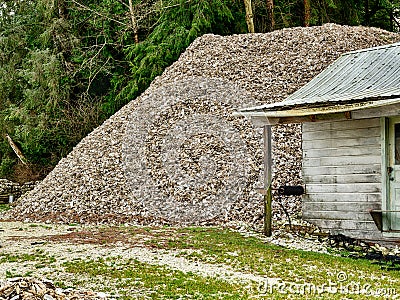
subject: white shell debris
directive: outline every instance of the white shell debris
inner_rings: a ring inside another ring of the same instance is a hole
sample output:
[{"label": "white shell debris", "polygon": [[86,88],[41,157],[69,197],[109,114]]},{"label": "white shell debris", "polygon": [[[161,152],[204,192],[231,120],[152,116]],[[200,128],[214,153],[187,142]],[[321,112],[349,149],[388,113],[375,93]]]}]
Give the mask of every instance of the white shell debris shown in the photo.
[{"label": "white shell debris", "polygon": [[80,299],[84,300],[95,299],[107,299],[108,295],[102,292],[97,293],[89,291],[66,289],[57,288],[52,282],[46,279],[27,278],[19,277],[17,278],[11,278],[4,281],[0,281],[0,300],[4,299],[25,300],[37,299],[52,300],[57,300]]},{"label": "white shell debris", "polygon": [[[6,216],[17,220],[85,223],[196,224],[219,224],[231,221],[241,221],[258,226],[262,223],[262,198],[254,189],[262,186],[262,157],[261,134],[245,119],[232,117],[233,109],[280,101],[305,84],[345,52],[400,41],[399,35],[374,28],[342,26],[327,24],[319,27],[285,29],[269,33],[226,36],[206,35],[195,40],[178,61],[164,71],[140,97],[128,104],[80,142],[33,191],[24,196]],[[282,125],[273,129],[273,186],[301,184],[301,133],[299,125]],[[274,194],[274,219],[285,219],[282,207],[295,217],[301,213],[300,197],[285,197]]]}]

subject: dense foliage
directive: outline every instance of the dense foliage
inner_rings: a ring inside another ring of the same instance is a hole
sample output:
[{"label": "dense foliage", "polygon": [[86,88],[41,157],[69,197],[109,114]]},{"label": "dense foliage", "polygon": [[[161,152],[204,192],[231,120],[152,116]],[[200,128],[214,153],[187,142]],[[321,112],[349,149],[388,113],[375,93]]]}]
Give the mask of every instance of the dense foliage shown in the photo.
[{"label": "dense foliage", "polygon": [[[195,38],[205,33],[212,33],[224,35],[247,32],[244,3],[238,0],[102,0],[43,0],[33,1],[8,0],[0,2],[0,132],[0,177],[9,176],[21,181],[42,177],[88,133],[125,104],[136,97],[147,88],[151,81],[176,59]],[[342,24],[375,26],[394,31],[398,29],[399,1],[379,0],[311,0],[308,18],[304,10],[306,1],[300,0],[294,1],[274,0],[274,29],[293,26],[314,25],[330,22]],[[260,33],[269,30],[270,19],[265,0],[253,0],[255,30]],[[29,162],[28,166],[21,165],[5,137],[6,133],[12,138]]]}]

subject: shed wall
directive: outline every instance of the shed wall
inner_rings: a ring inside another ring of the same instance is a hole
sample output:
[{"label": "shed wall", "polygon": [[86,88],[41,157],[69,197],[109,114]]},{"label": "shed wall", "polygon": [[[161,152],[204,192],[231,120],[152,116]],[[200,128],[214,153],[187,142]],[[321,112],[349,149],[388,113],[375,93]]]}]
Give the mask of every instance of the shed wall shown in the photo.
[{"label": "shed wall", "polygon": [[344,234],[350,237],[368,239],[381,239],[382,235],[376,227],[368,211],[370,209],[381,209],[382,203],[382,187],[381,166],[382,162],[381,145],[381,127],[379,118],[371,119],[334,121],[303,124],[303,176],[306,187],[306,193],[303,197],[303,218],[334,234]]}]

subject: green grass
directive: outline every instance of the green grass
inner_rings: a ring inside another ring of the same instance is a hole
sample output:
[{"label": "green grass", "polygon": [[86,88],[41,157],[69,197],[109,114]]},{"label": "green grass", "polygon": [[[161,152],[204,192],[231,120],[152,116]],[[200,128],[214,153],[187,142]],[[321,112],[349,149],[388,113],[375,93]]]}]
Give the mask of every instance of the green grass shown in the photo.
[{"label": "green grass", "polygon": [[52,227],[47,225],[39,224],[29,224],[29,226],[27,227],[33,228],[42,227],[40,228],[48,229],[52,229]]},{"label": "green grass", "polygon": [[[140,262],[136,260],[129,260],[124,263],[116,263],[120,258],[108,258],[107,260],[101,259],[87,261],[79,260],[64,263],[65,271],[76,274],[83,274],[91,278],[102,278],[106,277],[117,283],[117,288],[123,291],[124,297],[121,299],[131,299],[132,292],[143,296],[143,299],[150,297],[152,299],[243,299],[248,298],[247,292],[240,284],[233,284],[215,278],[203,277],[190,273],[184,273],[180,271],[168,269],[164,267],[152,265]],[[137,298],[134,299],[142,299],[141,297]],[[125,290],[130,289],[130,292]]]},{"label": "green grass", "polygon": [[[369,260],[359,259],[354,259],[318,253],[287,249],[265,243],[259,239],[252,237],[244,237],[239,233],[227,229],[209,228],[184,228],[179,230],[162,243],[156,238],[148,242],[150,245],[166,249],[182,249],[181,255],[193,260],[216,263],[223,263],[242,271],[274,278],[279,278],[283,281],[295,284],[310,284],[314,286],[331,283],[336,283],[341,286],[345,286],[349,284],[371,285],[371,289],[388,289],[399,286],[400,280],[400,271],[383,271],[380,266],[371,264]],[[339,278],[343,273],[347,277],[344,281]],[[335,295],[329,295],[333,299],[342,297]],[[185,249],[197,250],[196,252],[186,251]],[[359,295],[353,295],[356,299]],[[366,296],[359,296],[361,299]]]},{"label": "green grass", "polygon": [[12,208],[10,204],[0,204],[0,213],[6,211],[10,210]]},{"label": "green grass", "polygon": [[42,250],[37,250],[31,253],[18,254],[0,253],[0,264],[5,263],[11,263],[16,262],[20,263],[27,262],[39,262],[38,266],[42,265],[42,264],[46,265],[51,264],[56,262],[56,259],[52,256],[48,256],[44,254]]},{"label": "green grass", "polygon": [[[83,258],[79,259],[57,260],[49,255],[47,251],[30,251],[25,254],[0,253],[0,263],[14,263],[6,273],[7,277],[19,275],[16,265],[21,264],[28,266],[23,275],[32,272],[36,274],[47,265],[58,266],[57,274],[64,274],[65,282],[59,276],[52,278],[60,287],[76,287],[92,289],[122,296],[117,299],[344,299],[367,299],[364,289],[368,289],[370,293],[377,292],[385,293],[391,295],[400,292],[400,271],[387,271],[365,259],[355,259],[329,254],[325,254],[288,249],[269,244],[256,237],[245,237],[239,233],[228,229],[209,227],[197,228],[181,228],[165,227],[161,228],[125,227],[114,231],[109,228],[99,228],[111,236],[121,234],[124,238],[128,233],[133,241],[132,246],[145,243],[148,248],[186,258],[193,263],[217,265],[222,269],[230,268],[243,274],[253,274],[259,278],[264,277],[263,281],[237,283],[225,280],[220,277],[209,277],[193,273],[187,273],[164,266],[157,265],[157,260],[150,264],[122,256],[106,256],[100,259]],[[97,247],[109,247],[113,244],[102,245],[100,239]],[[71,252],[75,248],[71,243]]]}]

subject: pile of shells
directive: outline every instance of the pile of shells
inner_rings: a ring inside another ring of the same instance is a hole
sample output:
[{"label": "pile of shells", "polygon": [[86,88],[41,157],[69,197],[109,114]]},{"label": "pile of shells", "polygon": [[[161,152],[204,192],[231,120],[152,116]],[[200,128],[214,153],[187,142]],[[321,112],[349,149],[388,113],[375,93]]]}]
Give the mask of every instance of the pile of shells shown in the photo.
[{"label": "pile of shells", "polygon": [[[245,119],[233,116],[234,109],[280,101],[309,81],[345,52],[400,41],[399,35],[374,28],[341,26],[333,24],[318,27],[285,29],[265,34],[253,34],[226,36],[205,35],[195,40],[174,64],[165,70],[140,97],[132,101],[80,142],[35,189],[22,198],[14,209],[7,213],[7,217],[18,220],[33,221],[94,223],[187,224],[218,224],[234,221],[240,221],[257,226],[262,224],[263,204],[262,196],[254,191],[263,186],[262,132]],[[301,129],[299,125],[276,126],[273,131],[273,187],[301,184]],[[300,197],[285,197],[274,193],[273,216],[276,220],[285,219],[285,214],[296,216],[301,214]]]},{"label": "pile of shells", "polygon": [[21,185],[20,184],[20,189],[21,195],[22,195],[34,189],[36,185],[38,185],[40,181],[29,181],[31,182],[27,182]]},{"label": "pile of shells", "polygon": [[87,291],[78,291],[70,289],[65,289],[58,288],[50,281],[45,279],[41,280],[33,278],[12,278],[0,283],[0,300],[30,300],[34,299],[53,300],[65,300],[80,299],[84,300],[95,299],[107,299],[107,295],[102,292],[98,293]]}]

